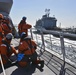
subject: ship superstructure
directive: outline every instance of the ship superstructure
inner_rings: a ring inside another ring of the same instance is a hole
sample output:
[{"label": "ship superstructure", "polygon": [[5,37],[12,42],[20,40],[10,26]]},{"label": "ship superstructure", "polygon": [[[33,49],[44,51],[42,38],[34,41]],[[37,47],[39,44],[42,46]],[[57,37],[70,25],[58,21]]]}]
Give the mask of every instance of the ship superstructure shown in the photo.
[{"label": "ship superstructure", "polygon": [[47,9],[45,10],[46,14],[42,16],[42,18],[36,21],[36,25],[35,26],[36,28],[41,27],[47,29],[52,29],[56,28],[56,24],[57,20],[54,16],[52,17],[49,16],[50,12],[50,9]]}]

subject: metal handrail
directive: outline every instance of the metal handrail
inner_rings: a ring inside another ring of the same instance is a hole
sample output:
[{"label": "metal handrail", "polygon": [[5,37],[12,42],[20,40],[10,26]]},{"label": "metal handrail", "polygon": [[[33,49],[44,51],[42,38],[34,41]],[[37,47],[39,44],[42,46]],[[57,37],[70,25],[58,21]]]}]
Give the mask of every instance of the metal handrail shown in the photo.
[{"label": "metal handrail", "polygon": [[[60,32],[55,32],[57,31],[53,32],[55,31],[50,31],[42,29],[39,29],[40,32],[43,33],[56,34],[60,36],[61,46],[61,48],[63,56],[63,60],[64,62],[62,66],[61,67],[60,74],[58,75],[65,75],[66,68],[65,67],[65,51],[64,40],[64,36],[67,35],[66,33]],[[67,36],[76,37],[76,35],[72,34],[68,34],[69,35]],[[43,39],[42,41],[44,42]],[[41,35],[42,35],[42,34],[41,33]]]},{"label": "metal handrail", "polygon": [[[65,42],[63,39],[64,39],[64,34],[62,32],[59,33],[57,32],[57,33],[60,36],[61,39],[59,41],[62,40],[61,43],[62,43],[62,46],[61,49],[62,49],[62,53],[63,53],[63,60],[64,60],[64,62],[61,68],[61,71],[63,69],[63,70],[66,70],[66,68],[65,68],[65,46],[64,46],[64,42]],[[37,38],[39,36],[35,35],[36,36],[36,40],[38,44],[39,41],[38,40],[42,41],[41,46],[41,48],[45,50],[45,38],[44,37],[45,37],[43,33],[43,30],[40,31],[42,33],[40,34],[41,38],[39,39],[39,38]],[[51,35],[51,34],[54,34],[50,30],[49,33]],[[76,36],[73,36],[73,37],[76,37]],[[65,75],[65,73],[63,75]],[[56,32],[55,32],[56,35]],[[52,40],[49,40],[52,41]],[[71,43],[68,43],[71,44]],[[34,34],[33,34],[34,35]],[[72,36],[72,35],[71,35]],[[66,42],[67,43],[67,42]],[[43,47],[43,48],[42,48]],[[62,75],[62,74],[61,75]]]}]

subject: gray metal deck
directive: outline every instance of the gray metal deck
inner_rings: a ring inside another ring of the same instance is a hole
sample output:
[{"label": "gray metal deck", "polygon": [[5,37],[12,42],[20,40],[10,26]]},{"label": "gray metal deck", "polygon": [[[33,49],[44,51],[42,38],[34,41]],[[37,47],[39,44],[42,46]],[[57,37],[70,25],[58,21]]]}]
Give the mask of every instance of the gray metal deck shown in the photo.
[{"label": "gray metal deck", "polygon": [[[32,65],[27,68],[22,68],[17,66],[13,66],[8,68],[5,70],[6,74],[7,75],[43,75],[41,74],[46,75],[56,75],[46,66],[44,66],[43,71],[41,71],[37,68],[34,66]],[[3,75],[2,71],[0,74],[1,75]]]}]

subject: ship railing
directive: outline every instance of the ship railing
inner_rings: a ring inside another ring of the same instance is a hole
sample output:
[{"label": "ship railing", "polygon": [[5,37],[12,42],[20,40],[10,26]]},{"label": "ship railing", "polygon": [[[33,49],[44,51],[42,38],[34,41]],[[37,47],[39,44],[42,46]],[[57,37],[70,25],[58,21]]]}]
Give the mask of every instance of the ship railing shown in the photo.
[{"label": "ship railing", "polygon": [[[76,60],[72,60],[71,58],[72,57],[70,56],[75,57],[76,53],[75,54],[76,50],[76,44],[72,43],[69,42],[71,41],[67,42],[65,41],[64,34],[66,34],[62,32],[58,33],[60,32],[56,32],[52,31],[54,32],[52,33],[51,31],[45,31],[45,32],[42,30],[40,30],[40,34],[35,34],[33,33],[34,40],[35,40],[40,48],[41,52],[42,50],[45,51],[46,50],[57,56],[61,59],[63,60],[63,64],[62,64],[58,62],[58,61],[54,59],[57,63],[59,63],[58,65],[58,67],[59,65],[61,69],[60,70],[60,75],[65,75],[65,71],[67,71],[66,73],[69,75],[70,75],[68,72],[69,70],[71,74],[74,75],[75,75],[75,73],[66,67],[65,68],[65,63],[67,60],[68,58],[68,63],[72,64],[73,66],[74,67],[76,63]],[[54,33],[55,34],[57,34],[61,37],[58,38],[52,37],[52,35]],[[75,35],[72,36],[72,34],[70,35],[69,33],[69,36],[73,37],[75,37]],[[47,34],[42,34],[45,33]],[[56,64],[55,61],[54,63]]]},{"label": "ship railing", "polygon": [[[72,67],[73,69],[76,69],[76,66],[75,65],[76,63],[75,63],[76,61],[71,59],[71,55],[72,57],[75,57],[74,55],[76,55],[75,51],[76,52],[76,45],[74,43],[72,43],[70,41],[68,42],[66,42],[63,33],[59,33],[57,32],[58,35],[61,36],[58,38],[53,37],[53,35],[52,35],[53,33],[52,32],[49,32],[49,34],[43,34],[44,32],[43,31],[40,31],[40,33],[37,33],[35,32],[36,30],[35,28],[31,28],[31,30],[29,30],[29,34],[32,37],[32,39],[34,39],[36,42],[38,46],[38,48],[40,52],[42,54],[42,53],[44,54],[44,53],[47,50],[48,52],[50,52],[49,56],[50,55],[50,59],[49,58],[47,58],[49,61],[46,60],[45,64],[57,75],[59,75],[60,72],[60,75],[63,75],[64,74],[64,75],[66,74],[66,75],[76,75],[76,73],[72,71],[71,69],[68,68],[68,67],[65,67],[65,66],[67,64],[67,65],[70,64],[70,67]],[[52,60],[51,62],[53,62],[51,63],[52,66],[51,67],[54,67],[54,69],[56,69],[57,72],[55,72],[54,70],[52,70],[52,68],[49,67],[48,64],[50,62],[50,60]],[[60,60],[64,60],[63,63],[61,63],[62,61],[60,62]],[[48,55],[46,54],[47,55],[41,58],[47,57]],[[68,62],[66,62],[68,58],[69,59]],[[65,64],[65,62],[67,63]],[[55,33],[56,34],[56,32]],[[74,49],[72,50],[72,49]],[[72,52],[74,52],[72,53]],[[73,54],[73,53],[75,53]],[[54,56],[52,57],[52,56]],[[48,62],[46,63],[46,62]],[[62,74],[62,73],[64,73]],[[45,60],[45,59],[44,59]],[[59,60],[59,61],[58,61]],[[69,62],[70,61],[70,62]],[[75,66],[75,67],[74,66]],[[64,74],[65,73],[65,74]],[[69,74],[70,73],[70,74]]]},{"label": "ship railing", "polygon": [[[46,31],[45,32],[43,31],[43,33],[49,33],[49,34],[44,34],[39,36],[38,34],[36,34],[36,39],[38,43],[38,39],[40,43],[40,40],[42,40],[43,43],[42,43],[45,46],[46,45],[46,47],[45,48],[47,48],[56,52],[56,53],[58,53],[58,54],[62,55],[63,52],[62,51],[62,49],[65,50],[65,56],[71,60],[70,56],[68,56],[68,54],[71,55],[72,57],[76,57],[76,44],[73,44],[76,43],[74,39],[74,42],[71,43],[72,40],[68,40],[68,42],[65,40],[65,38],[64,38],[64,33],[61,32],[59,33],[59,32],[56,33],[55,31],[54,34],[58,34],[60,36],[59,38],[52,37],[51,33],[53,34],[51,31],[49,31],[48,32]],[[71,34],[71,37],[76,37],[76,35],[73,34]],[[40,38],[42,35],[43,39]],[[76,62],[76,61],[74,61],[72,60],[73,62]],[[41,31],[41,34],[42,34],[42,31]],[[69,36],[70,36],[70,33]],[[69,54],[72,53],[72,54]],[[44,39],[44,41],[43,40]],[[38,35],[38,36],[37,35]],[[72,36],[73,35],[73,36]],[[63,49],[64,48],[64,49]]]}]

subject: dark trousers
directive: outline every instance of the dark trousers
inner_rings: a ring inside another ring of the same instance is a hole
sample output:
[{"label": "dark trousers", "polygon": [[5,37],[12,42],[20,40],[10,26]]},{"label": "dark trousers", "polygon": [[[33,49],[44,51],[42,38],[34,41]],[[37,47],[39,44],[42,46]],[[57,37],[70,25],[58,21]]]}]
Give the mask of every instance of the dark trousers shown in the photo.
[{"label": "dark trousers", "polygon": [[38,60],[37,59],[37,53],[36,52],[31,55],[25,55],[21,61],[29,62],[34,61]]}]

